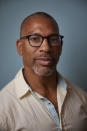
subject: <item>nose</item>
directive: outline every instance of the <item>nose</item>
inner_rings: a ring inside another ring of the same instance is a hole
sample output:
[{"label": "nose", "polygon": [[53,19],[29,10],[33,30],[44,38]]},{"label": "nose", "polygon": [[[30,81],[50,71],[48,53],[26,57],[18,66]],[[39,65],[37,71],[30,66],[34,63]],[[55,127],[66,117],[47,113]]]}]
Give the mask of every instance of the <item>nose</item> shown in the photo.
[{"label": "nose", "polygon": [[45,38],[43,41],[42,45],[40,47],[40,51],[49,52],[51,48],[50,44],[49,44],[47,39]]}]

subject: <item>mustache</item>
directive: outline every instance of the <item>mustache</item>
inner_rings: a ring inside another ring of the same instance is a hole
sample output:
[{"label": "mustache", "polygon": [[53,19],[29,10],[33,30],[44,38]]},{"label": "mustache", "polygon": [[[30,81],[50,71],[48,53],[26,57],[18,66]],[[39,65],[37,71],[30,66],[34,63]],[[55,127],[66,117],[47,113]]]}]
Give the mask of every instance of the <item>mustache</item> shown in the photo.
[{"label": "mustache", "polygon": [[54,61],[55,61],[55,58],[49,54],[47,54],[43,53],[45,54],[41,54],[39,55],[34,57],[33,60],[44,59],[48,59]]}]

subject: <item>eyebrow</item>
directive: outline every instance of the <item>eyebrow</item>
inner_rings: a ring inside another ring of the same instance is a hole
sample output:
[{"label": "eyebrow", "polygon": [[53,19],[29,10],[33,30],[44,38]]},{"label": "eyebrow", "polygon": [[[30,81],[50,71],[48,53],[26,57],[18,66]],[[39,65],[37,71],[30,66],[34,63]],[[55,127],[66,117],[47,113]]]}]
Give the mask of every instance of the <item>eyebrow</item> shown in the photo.
[{"label": "eyebrow", "polygon": [[[60,35],[57,33],[52,33],[48,35],[46,35],[46,37],[48,37],[54,35]],[[45,37],[45,36],[44,36],[38,33],[33,33],[29,34],[30,35],[37,35]],[[28,35],[27,35],[27,36],[28,36]]]}]

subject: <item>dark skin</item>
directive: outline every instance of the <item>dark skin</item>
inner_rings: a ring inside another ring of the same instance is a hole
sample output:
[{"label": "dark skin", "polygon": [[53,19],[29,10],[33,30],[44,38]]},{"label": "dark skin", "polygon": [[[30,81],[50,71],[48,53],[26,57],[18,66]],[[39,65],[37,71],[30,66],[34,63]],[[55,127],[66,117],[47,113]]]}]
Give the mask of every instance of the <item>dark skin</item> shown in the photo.
[{"label": "dark skin", "polygon": [[[59,46],[54,47],[50,47],[46,39],[44,39],[43,43],[39,48],[35,47],[31,47],[27,39],[23,39],[21,40],[17,40],[17,44],[16,42],[17,48],[19,55],[21,55],[23,59],[24,69],[23,73],[26,81],[34,91],[38,92],[38,93],[46,98],[51,101],[54,105],[57,112],[58,114],[57,91],[57,85],[56,76],[57,78],[56,72],[57,74],[56,67],[57,63],[62,50],[62,44],[61,42],[61,46],[57,47]],[[57,25],[49,18],[47,18],[43,16],[35,17],[33,16],[25,22],[22,28],[21,36],[26,36],[30,34],[37,33],[43,36],[47,36],[53,34],[59,34],[59,31]],[[49,64],[44,65],[42,62],[44,62],[42,58],[42,56],[44,57],[48,57],[52,58],[52,59]],[[52,70],[52,67],[54,67],[54,69],[52,73],[50,75],[46,76],[46,74]],[[37,68],[39,73],[38,74],[34,71],[33,67],[35,67]],[[36,58],[41,58],[42,60],[38,61],[40,60],[34,59]],[[39,74],[42,73],[42,75]]]}]

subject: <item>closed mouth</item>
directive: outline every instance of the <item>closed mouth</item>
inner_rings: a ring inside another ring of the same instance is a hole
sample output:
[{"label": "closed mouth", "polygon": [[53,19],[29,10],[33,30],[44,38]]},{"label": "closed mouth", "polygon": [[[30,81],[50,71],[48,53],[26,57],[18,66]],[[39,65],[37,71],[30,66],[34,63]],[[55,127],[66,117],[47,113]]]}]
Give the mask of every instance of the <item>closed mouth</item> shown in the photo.
[{"label": "closed mouth", "polygon": [[36,59],[35,60],[41,65],[48,66],[53,64],[53,59],[50,57],[41,57]]}]

